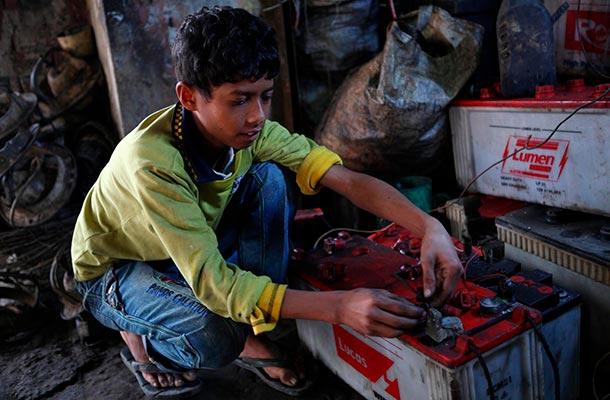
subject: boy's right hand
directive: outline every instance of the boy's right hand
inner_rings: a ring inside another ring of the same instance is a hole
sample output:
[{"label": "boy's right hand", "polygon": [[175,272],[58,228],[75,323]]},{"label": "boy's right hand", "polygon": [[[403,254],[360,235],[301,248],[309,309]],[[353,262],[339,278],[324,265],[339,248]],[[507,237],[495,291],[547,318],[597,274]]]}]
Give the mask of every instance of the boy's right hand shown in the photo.
[{"label": "boy's right hand", "polygon": [[346,325],[365,335],[388,337],[396,337],[415,327],[422,322],[425,316],[425,311],[404,298],[382,289],[371,289],[360,288],[342,292],[336,310],[336,322]]}]

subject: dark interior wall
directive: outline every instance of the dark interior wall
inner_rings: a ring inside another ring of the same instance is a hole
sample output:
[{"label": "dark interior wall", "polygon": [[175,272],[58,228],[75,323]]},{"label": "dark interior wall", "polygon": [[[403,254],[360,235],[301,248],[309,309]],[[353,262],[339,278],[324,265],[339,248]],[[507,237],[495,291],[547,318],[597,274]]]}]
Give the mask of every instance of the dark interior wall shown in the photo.
[{"label": "dark interior wall", "polygon": [[0,85],[21,92],[29,90],[29,75],[38,58],[52,46],[56,46],[56,36],[63,31],[90,23],[94,28],[98,50],[108,84],[113,117],[119,136],[127,133],[149,114],[176,101],[174,90],[175,80],[171,63],[170,44],[174,34],[183,18],[203,6],[223,5],[244,8],[255,14],[260,14],[262,7],[258,0],[26,0],[0,0]]},{"label": "dark interior wall", "polygon": [[113,69],[117,93],[115,100],[119,103],[123,134],[125,134],[135,127],[145,116],[158,109],[176,101],[174,90],[175,80],[172,68],[170,49],[171,39],[182,18],[196,9],[196,1],[140,1],[104,0],[103,6],[108,38],[110,65]]},{"label": "dark interior wall", "polygon": [[29,75],[37,59],[42,55],[52,46],[56,45],[55,37],[63,31],[90,23],[86,0],[0,0],[0,86],[8,87],[15,91],[28,91]]},{"label": "dark interior wall", "polygon": [[[156,110],[176,102],[174,87],[176,82],[172,66],[170,47],[171,41],[183,18],[203,6],[224,5],[245,8],[255,13],[258,0],[175,0],[157,1],[145,0],[92,0],[90,7],[96,8],[100,21],[93,21],[98,46],[109,84],[115,86],[110,88],[111,98],[114,103],[114,113],[120,135],[125,135],[145,117]],[[99,41],[103,35],[105,40]]]}]

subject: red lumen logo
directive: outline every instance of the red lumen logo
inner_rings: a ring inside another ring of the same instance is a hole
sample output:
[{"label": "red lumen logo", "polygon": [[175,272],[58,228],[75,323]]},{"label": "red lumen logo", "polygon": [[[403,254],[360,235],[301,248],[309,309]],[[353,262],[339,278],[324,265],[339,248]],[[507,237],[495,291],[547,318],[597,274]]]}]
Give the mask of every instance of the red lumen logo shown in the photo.
[{"label": "red lumen logo", "polygon": [[571,50],[582,51],[582,46],[587,52],[599,54],[610,54],[610,48],[609,44],[610,38],[610,13],[606,12],[592,11],[581,10],[579,14],[577,10],[567,12],[566,19],[565,42],[565,48]]},{"label": "red lumen logo", "polygon": [[333,325],[334,334],[337,353],[340,358],[355,369],[373,383],[378,382],[382,376],[388,385],[384,390],[395,399],[400,400],[400,393],[397,379],[391,380],[386,375],[388,370],[395,362],[368,345],[338,325]]},{"label": "red lumen logo", "polygon": [[[503,173],[520,176],[552,181],[557,181],[560,177],[566,162],[569,144],[569,140],[550,140],[543,144],[545,139],[539,138],[530,138],[529,143],[527,137],[510,136],[506,145],[503,157],[509,157],[503,162],[502,169]],[[526,146],[530,148],[535,147],[537,148],[530,150],[523,150],[514,154],[518,149],[522,149]]]}]

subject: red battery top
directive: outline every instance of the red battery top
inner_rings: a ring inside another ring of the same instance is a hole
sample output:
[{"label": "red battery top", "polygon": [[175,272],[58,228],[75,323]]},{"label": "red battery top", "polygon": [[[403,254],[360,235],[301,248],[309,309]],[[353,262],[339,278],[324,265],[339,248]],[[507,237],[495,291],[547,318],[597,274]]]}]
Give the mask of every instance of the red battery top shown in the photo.
[{"label": "red battery top", "polygon": [[[530,98],[505,98],[501,96],[498,84],[491,87],[480,89],[479,98],[459,99],[455,100],[449,105],[453,107],[497,107],[520,108],[548,108],[573,109],[583,105],[595,99],[603,94],[610,88],[610,83],[593,86],[586,86],[583,79],[576,79],[572,80],[568,80],[565,84],[561,84],[556,87],[550,86],[541,86],[537,87],[534,97]],[[606,94],[604,98],[590,105],[591,108],[610,108],[610,94]]]},{"label": "red battery top", "polygon": [[[366,238],[342,232],[336,237],[327,239],[323,247],[300,253],[300,267],[295,269],[297,277],[316,290],[347,290],[362,287],[384,289],[404,297],[415,304],[423,305],[421,294],[423,285],[421,266],[417,257],[421,242],[406,229],[392,224],[390,228]],[[431,339],[427,329],[417,329],[399,338],[407,344],[448,367],[457,367],[475,357],[472,346],[482,353],[503,343],[531,328],[528,319],[538,323],[543,319],[538,311],[515,303],[506,308],[490,311],[486,304],[495,300],[496,294],[490,290],[464,280],[459,282],[453,297],[441,310],[443,317],[458,317],[463,327],[463,333],[440,342]],[[462,252],[462,244],[455,239],[456,251]],[[481,255],[480,250],[475,248],[473,254]]]}]

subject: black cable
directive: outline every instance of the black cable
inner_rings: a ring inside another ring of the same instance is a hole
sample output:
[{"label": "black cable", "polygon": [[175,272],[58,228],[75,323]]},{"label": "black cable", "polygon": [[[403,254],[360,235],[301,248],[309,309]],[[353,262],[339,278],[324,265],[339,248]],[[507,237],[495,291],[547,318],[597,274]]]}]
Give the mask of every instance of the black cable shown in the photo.
[{"label": "black cable", "polygon": [[531,317],[524,313],[525,318],[532,326],[536,335],[537,335],[542,344],[546,354],[551,364],[553,372],[554,377],[555,397],[556,400],[560,400],[560,377],[559,372],[558,365],[551,350],[549,345],[539,327]]},{"label": "black cable", "polygon": [[472,343],[469,343],[469,350],[473,352],[479,361],[483,370],[485,376],[488,384],[488,392],[491,400],[496,400],[495,392],[494,390],[490,372],[484,359],[481,354]]},{"label": "black cable", "polygon": [[[592,384],[593,392],[595,399],[596,400],[600,400],[597,393],[596,384],[596,377],[597,371],[600,365],[604,360],[610,356],[610,352],[604,354],[596,363],[593,369],[592,378]],[[605,400],[610,399],[610,393],[608,393],[602,397],[601,400]]]}]

